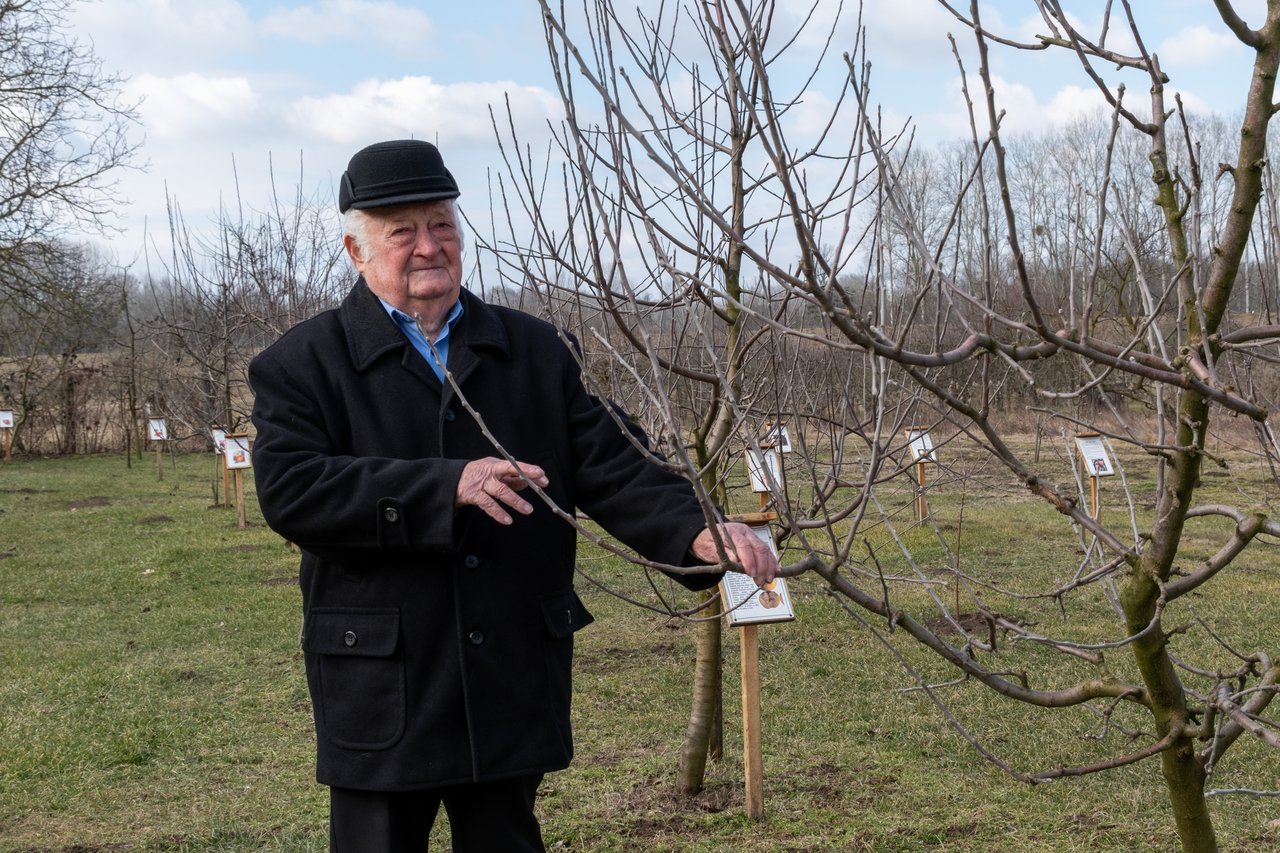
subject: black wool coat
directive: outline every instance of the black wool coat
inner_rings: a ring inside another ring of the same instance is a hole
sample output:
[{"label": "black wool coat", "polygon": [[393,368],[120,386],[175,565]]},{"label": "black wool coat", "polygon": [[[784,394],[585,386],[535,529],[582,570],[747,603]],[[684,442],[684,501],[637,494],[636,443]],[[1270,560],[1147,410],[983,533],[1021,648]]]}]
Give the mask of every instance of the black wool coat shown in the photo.
[{"label": "black wool coat", "polygon": [[[536,511],[504,527],[473,508],[454,509],[457,482],[467,460],[501,455],[451,387],[442,384],[361,280],[338,308],[299,324],[254,359],[248,375],[255,395],[253,463],[259,502],[269,526],[302,549],[303,645],[317,733],[317,779],[324,784],[368,790],[412,790],[546,772],[566,767],[573,753],[569,720],[573,634],[593,620],[573,590],[576,532],[527,489]],[[548,495],[564,512],[583,511],[624,543],[655,561],[681,566],[706,519],[688,482],[646,459],[601,403],[584,389],[576,360],[552,326],[518,311],[489,305],[463,290],[464,314],[450,335],[449,368],[484,428],[517,460],[542,466],[549,478]],[[680,576],[692,588],[709,588],[720,575]]]}]

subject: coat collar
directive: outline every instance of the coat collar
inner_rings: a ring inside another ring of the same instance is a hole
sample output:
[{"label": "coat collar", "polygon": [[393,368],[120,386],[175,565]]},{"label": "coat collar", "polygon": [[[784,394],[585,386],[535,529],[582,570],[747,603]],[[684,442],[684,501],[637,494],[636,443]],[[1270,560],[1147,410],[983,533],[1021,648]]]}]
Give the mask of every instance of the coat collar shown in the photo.
[{"label": "coat collar", "polygon": [[[361,277],[339,308],[346,334],[351,361],[357,371],[363,371],[379,358],[391,351],[401,351],[410,344]],[[450,362],[451,368],[456,360],[466,364],[474,360],[473,348],[494,350],[504,358],[510,356],[510,346],[505,326],[494,309],[464,288],[459,295],[465,309],[450,339]]]}]

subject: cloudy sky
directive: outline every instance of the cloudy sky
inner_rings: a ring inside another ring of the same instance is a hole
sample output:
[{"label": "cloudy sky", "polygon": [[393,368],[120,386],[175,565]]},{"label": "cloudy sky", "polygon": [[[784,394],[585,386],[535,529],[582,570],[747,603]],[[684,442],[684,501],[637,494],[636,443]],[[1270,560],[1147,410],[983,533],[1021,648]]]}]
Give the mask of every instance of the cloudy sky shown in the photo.
[{"label": "cloudy sky", "polygon": [[[329,196],[352,151],[379,139],[412,136],[437,140],[464,190],[463,201],[471,212],[484,204],[487,171],[499,164],[487,106],[510,99],[516,123],[533,137],[559,114],[535,0],[399,0],[89,0],[75,7],[71,19],[77,34],[91,42],[105,66],[129,77],[126,94],[140,101],[145,171],[123,176],[122,191],[133,202],[120,214],[124,232],[110,242],[111,250],[123,264],[139,253],[144,225],[153,236],[166,229],[165,194],[177,200],[192,227],[212,220],[220,206],[266,207],[270,169],[287,197],[300,185],[308,195]],[[934,0],[867,0],[863,18],[868,34],[875,95],[892,119],[913,118],[926,141],[963,135],[965,127],[958,72],[946,35],[951,31],[969,48],[955,22]],[[1250,71],[1250,55],[1227,32],[1207,0],[1132,0],[1148,47],[1156,51],[1190,109],[1236,114]],[[992,64],[1011,128],[1031,131],[1098,105],[1098,96],[1069,55],[995,50]],[[1023,39],[1045,31],[1029,0],[984,2],[984,19],[989,26]],[[791,28],[810,0],[780,0],[779,24]],[[852,44],[856,3],[848,0],[836,44]],[[1250,22],[1260,22],[1264,0],[1238,0],[1237,8]],[[818,77],[812,84],[815,104],[837,84]],[[1113,31],[1108,42],[1121,51],[1133,45],[1130,34]],[[819,0],[818,19],[835,14],[836,0]],[[1096,16],[1102,0],[1083,0],[1074,5]],[[1099,19],[1084,17],[1081,28],[1096,35]],[[1129,75],[1131,91],[1146,91],[1141,77]],[[823,29],[812,23],[804,33],[812,36]]]}]

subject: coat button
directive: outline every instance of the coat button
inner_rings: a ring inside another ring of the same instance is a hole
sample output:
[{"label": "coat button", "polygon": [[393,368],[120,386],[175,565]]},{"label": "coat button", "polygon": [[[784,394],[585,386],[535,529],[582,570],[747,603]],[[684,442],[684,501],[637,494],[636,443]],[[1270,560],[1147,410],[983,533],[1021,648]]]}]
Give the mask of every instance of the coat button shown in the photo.
[{"label": "coat button", "polygon": [[445,421],[450,423],[454,422],[456,418],[456,412],[452,409],[446,409],[443,416]]},{"label": "coat button", "polygon": [[464,566],[468,569],[476,569],[480,564],[480,559],[475,555],[467,555],[464,559]]},{"label": "coat button", "polygon": [[484,635],[481,631],[475,630],[468,635],[468,639],[471,644],[477,646],[483,644],[484,640]]},{"label": "coat button", "polygon": [[347,631],[344,635],[343,639],[345,644],[349,647],[352,647],[356,645],[358,641],[357,635],[352,631]]},{"label": "coat button", "polygon": [[384,519],[389,523],[396,523],[399,518],[399,513],[397,509],[393,507],[388,507],[384,509]]}]

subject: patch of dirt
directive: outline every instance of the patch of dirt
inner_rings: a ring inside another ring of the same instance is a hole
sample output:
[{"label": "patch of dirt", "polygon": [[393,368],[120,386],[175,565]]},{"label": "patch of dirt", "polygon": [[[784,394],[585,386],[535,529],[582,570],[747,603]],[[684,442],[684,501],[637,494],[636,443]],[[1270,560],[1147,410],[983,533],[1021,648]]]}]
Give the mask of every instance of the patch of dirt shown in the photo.
[{"label": "patch of dirt", "polygon": [[38,494],[39,490],[29,487],[22,487],[24,488],[8,489],[0,489],[0,494],[22,494],[27,495]]},{"label": "patch of dirt", "polygon": [[654,839],[672,837],[687,837],[692,828],[688,819],[679,814],[656,817],[640,817],[632,821],[625,831],[626,835],[637,838]]},{"label": "patch of dirt", "polygon": [[110,505],[111,499],[106,496],[93,496],[91,497],[68,501],[66,505],[67,509],[74,510],[84,508],[101,507]]},{"label": "patch of dirt", "polygon": [[741,806],[743,799],[743,793],[738,785],[716,784],[705,788],[693,798],[693,803],[699,810],[710,813],[718,813],[723,812],[735,806]]},{"label": "patch of dirt", "polygon": [[232,546],[228,549],[236,552],[247,553],[263,550],[266,546],[259,544],[246,543]]},{"label": "patch of dirt", "polygon": [[295,576],[296,577],[280,577],[268,578],[261,583],[266,586],[278,586],[295,585],[299,583],[299,578]]},{"label": "patch of dirt", "polygon": [[144,517],[139,520],[139,523],[146,524],[154,524],[171,522],[174,520],[169,516],[161,514],[157,515],[152,515]]}]

